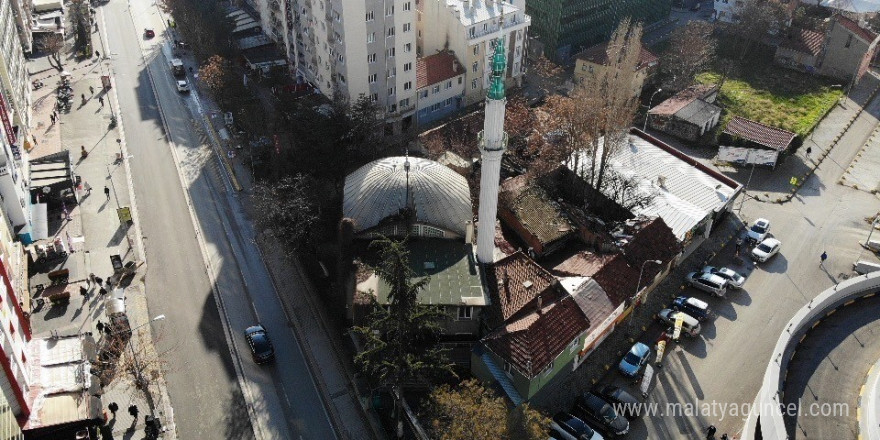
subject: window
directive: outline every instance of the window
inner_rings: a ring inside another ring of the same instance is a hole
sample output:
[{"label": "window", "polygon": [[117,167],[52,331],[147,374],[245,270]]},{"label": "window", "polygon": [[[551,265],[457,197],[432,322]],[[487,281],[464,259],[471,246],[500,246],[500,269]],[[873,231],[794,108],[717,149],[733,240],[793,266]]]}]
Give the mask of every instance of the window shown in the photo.
[{"label": "window", "polygon": [[475,73],[478,71],[478,62],[474,62],[472,66],[472,72]]},{"label": "window", "polygon": [[409,98],[402,99],[399,103],[400,108],[402,109],[408,106],[410,101]]},{"label": "window", "polygon": [[430,107],[432,112],[434,112],[440,110],[441,106],[441,103],[435,103]]},{"label": "window", "polygon": [[479,45],[474,45],[473,48],[473,55],[475,56],[479,55]]},{"label": "window", "polygon": [[450,80],[446,82],[445,89],[448,89],[452,87],[452,81]]},{"label": "window", "polygon": [[461,320],[471,320],[472,318],[473,311],[473,307],[471,306],[459,306],[458,309],[458,319]]},{"label": "window", "polygon": [[386,77],[388,78],[392,78],[396,76],[396,68],[392,68],[391,70],[387,70],[386,73]]},{"label": "window", "polygon": [[508,377],[512,377],[513,375],[513,369],[512,365],[508,362],[507,361],[503,361],[503,369],[505,373]]},{"label": "window", "polygon": [[345,76],[340,74],[339,77],[339,81],[344,84],[346,83],[346,79]]},{"label": "window", "polygon": [[389,27],[387,31],[387,37],[391,37],[395,35],[395,28],[393,27]]},{"label": "window", "polygon": [[376,93],[372,93],[370,96],[370,101],[372,102],[376,102],[378,99],[378,94]]},{"label": "window", "polygon": [[515,50],[515,55],[516,57],[520,56],[521,50],[521,46],[517,46]]},{"label": "window", "polygon": [[432,88],[432,94],[434,94],[439,93],[440,89],[440,87],[441,86],[437,85]]},{"label": "window", "polygon": [[395,88],[393,87],[389,88],[388,89],[388,96],[393,96],[395,93]]},{"label": "window", "polygon": [[459,76],[458,79],[458,84],[461,85],[463,81],[463,77]]},{"label": "window", "polygon": [[403,10],[406,11],[410,11],[411,9],[411,2],[407,2],[403,4]]},{"label": "window", "polygon": [[403,32],[410,32],[411,30],[411,23],[404,23],[402,28]]},{"label": "window", "polygon": [[397,105],[395,104],[390,104],[392,105],[388,106],[388,111],[389,113],[393,113],[396,112],[397,108]]},{"label": "window", "polygon": [[368,34],[367,42],[369,43],[373,43],[375,40],[375,32],[370,32],[372,33]]},{"label": "window", "polygon": [[21,359],[22,363],[27,364],[27,358],[24,351],[22,351],[21,355]]},{"label": "window", "polygon": [[447,107],[453,104],[454,100],[454,98],[447,98],[445,101],[445,106],[447,106]]},{"label": "window", "polygon": [[10,321],[9,325],[9,329],[11,334],[15,334],[15,328],[13,322]]},{"label": "window", "polygon": [[429,92],[427,91],[429,90],[424,90],[420,92],[420,97],[423,98],[427,98]]},{"label": "window", "polygon": [[368,56],[368,63],[374,63],[376,60],[376,54],[374,53],[369,55]]},{"label": "window", "polygon": [[339,62],[344,64],[344,58],[343,54],[339,53],[337,58]]},{"label": "window", "polygon": [[412,48],[411,43],[406,43],[404,46],[404,52],[411,52]]},{"label": "window", "polygon": [[576,352],[580,345],[579,342],[579,338],[575,338],[569,345],[568,350],[569,348],[569,353],[570,353]]},{"label": "window", "polygon": [[411,81],[408,81],[404,83],[404,90],[411,90],[412,86],[412,85]]},{"label": "window", "polygon": [[404,71],[407,72],[411,70],[412,70],[412,63],[410,62],[404,64]]},{"label": "window", "polygon": [[395,48],[393,47],[386,50],[386,57],[394,57],[395,55]]},{"label": "window", "polygon": [[554,363],[551,361],[547,366],[544,371],[544,375],[547,376],[552,372],[554,367]]},{"label": "window", "polygon": [[374,12],[372,11],[370,11],[366,13],[366,20],[367,22],[375,20],[374,19]]},{"label": "window", "polygon": [[844,47],[847,48],[849,48],[853,39],[853,35],[851,34],[850,33]]},{"label": "window", "polygon": [[375,73],[370,75],[369,74],[368,81],[370,84],[376,83],[377,79],[377,74],[376,75]]},{"label": "window", "polygon": [[476,28],[472,27],[470,28],[469,29],[468,34],[471,38],[475,37],[475,29]]},{"label": "window", "polygon": [[488,31],[488,23],[484,23],[483,26],[483,31],[484,33]]},{"label": "window", "polygon": [[387,8],[386,9],[386,16],[390,16],[394,14],[394,5],[392,5]]},{"label": "window", "polygon": [[478,85],[478,79],[474,79],[473,81],[472,79],[472,89],[476,89]]}]

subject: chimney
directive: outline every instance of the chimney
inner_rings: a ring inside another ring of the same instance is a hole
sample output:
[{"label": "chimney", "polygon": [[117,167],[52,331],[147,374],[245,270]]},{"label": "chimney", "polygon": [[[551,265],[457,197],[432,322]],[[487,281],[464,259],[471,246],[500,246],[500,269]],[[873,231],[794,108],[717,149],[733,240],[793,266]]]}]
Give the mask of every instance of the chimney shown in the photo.
[{"label": "chimney", "polygon": [[465,233],[465,241],[468,245],[473,243],[473,239],[474,231],[473,222],[469,220],[469,221],[466,222]]},{"label": "chimney", "polygon": [[541,314],[543,303],[542,298],[539,294],[537,297],[537,313]]}]

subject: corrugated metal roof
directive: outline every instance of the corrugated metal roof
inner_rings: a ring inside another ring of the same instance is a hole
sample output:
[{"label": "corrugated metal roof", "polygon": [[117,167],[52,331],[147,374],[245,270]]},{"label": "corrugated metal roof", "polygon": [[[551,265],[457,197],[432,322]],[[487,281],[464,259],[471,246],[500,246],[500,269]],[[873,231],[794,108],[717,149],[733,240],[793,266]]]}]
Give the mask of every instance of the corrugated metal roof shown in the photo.
[{"label": "corrugated metal roof", "polygon": [[397,214],[406,207],[407,187],[407,175],[404,164],[408,159],[410,164],[409,183],[418,222],[442,228],[465,236],[465,224],[473,219],[473,213],[468,182],[465,178],[439,163],[427,159],[412,157],[389,157],[371,162],[348,175],[345,182],[343,208],[344,216],[353,219],[358,232],[375,227],[385,218]]},{"label": "corrugated metal roof", "polygon": [[675,117],[681,120],[689,122],[696,125],[702,126],[712,119],[721,112],[721,108],[713,104],[707,102],[701,99],[694,100],[675,113]]},{"label": "corrugated metal roof", "polygon": [[[612,154],[609,163],[611,167],[625,176],[638,177],[642,181],[640,186],[643,191],[654,191],[657,195],[648,207],[633,209],[633,215],[660,216],[671,229],[679,240],[683,240],[689,231],[704,219],[709,213],[722,208],[736,192],[739,187],[731,187],[728,183],[685,161],[653,143],[633,134],[629,134],[627,145]],[[577,163],[584,169],[589,166],[590,156],[585,153],[575,153],[582,155],[579,159],[570,161],[571,164]],[[601,140],[597,156],[602,154],[603,139]],[[660,179],[663,183],[662,187],[658,185]]]}]

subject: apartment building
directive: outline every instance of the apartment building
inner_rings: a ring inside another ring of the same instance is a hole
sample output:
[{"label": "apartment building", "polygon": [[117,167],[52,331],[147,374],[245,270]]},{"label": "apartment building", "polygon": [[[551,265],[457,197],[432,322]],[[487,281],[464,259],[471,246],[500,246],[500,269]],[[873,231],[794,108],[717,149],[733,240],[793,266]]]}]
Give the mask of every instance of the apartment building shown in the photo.
[{"label": "apartment building", "polygon": [[0,328],[0,362],[4,374],[0,374],[0,389],[9,411],[21,420],[30,414],[30,405],[28,395],[31,383],[30,371],[28,367],[28,341],[32,338],[29,322],[22,309],[20,303],[23,299],[22,293],[26,282],[26,264],[20,242],[14,242],[9,222],[4,213],[0,209],[0,263]]},{"label": "apartment building", "polygon": [[491,79],[491,59],[497,39],[503,36],[506,47],[507,69],[505,73],[505,82],[508,86],[521,84],[526,39],[531,20],[525,12],[526,7],[525,0],[419,0],[418,45],[420,56],[426,57],[445,51],[452,52],[465,68],[465,106],[479,102],[485,98]]},{"label": "apartment building", "polygon": [[340,96],[352,102],[362,95],[369,98],[383,109],[389,132],[398,132],[411,126],[416,107],[416,0],[269,0],[269,13],[283,17],[277,21],[270,20],[269,36],[283,42],[287,50],[290,67],[300,81],[308,81],[327,97]]}]

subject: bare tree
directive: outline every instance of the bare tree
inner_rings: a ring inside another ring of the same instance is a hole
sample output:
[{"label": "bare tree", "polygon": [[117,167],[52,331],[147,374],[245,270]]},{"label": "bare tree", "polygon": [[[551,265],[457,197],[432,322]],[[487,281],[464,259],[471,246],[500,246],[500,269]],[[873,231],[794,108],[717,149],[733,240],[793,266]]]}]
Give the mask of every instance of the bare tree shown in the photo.
[{"label": "bare tree", "polygon": [[647,184],[643,185],[643,179],[637,176],[624,174],[625,173],[615,169],[610,169],[606,171],[605,185],[603,193],[611,200],[626,210],[631,212],[637,209],[645,208],[653,202],[657,195],[657,190]]},{"label": "bare tree", "polygon": [[768,0],[744,0],[744,4],[736,10],[737,18],[730,28],[736,39],[739,61],[743,60],[755,43],[761,42],[769,33],[781,30],[787,19],[787,14],[781,3]]},{"label": "bare tree", "polygon": [[691,85],[695,76],[711,64],[715,57],[716,43],[713,37],[713,25],[705,21],[696,20],[688,22],[686,26],[675,29],[671,35],[669,47],[663,56],[661,64],[663,89],[674,92],[681,90]]},{"label": "bare tree", "polygon": [[63,70],[61,58],[61,51],[64,47],[64,39],[62,35],[54,33],[51,33],[42,38],[38,44],[39,50],[48,53],[50,65],[58,70]]},{"label": "bare tree", "polygon": [[638,106],[637,97],[633,95],[632,90],[641,51],[642,28],[640,23],[633,24],[628,18],[619,24],[608,44],[606,64],[591,77],[577,85],[570,100],[560,98],[550,106],[549,132],[556,140],[542,154],[542,160],[564,161],[595,190],[585,203],[595,205],[605,186],[610,160],[615,153],[626,144],[629,130]]},{"label": "bare tree", "polygon": [[[137,388],[142,390],[161,376],[163,372],[167,373],[170,364],[167,360],[167,354],[175,349],[175,346],[161,352],[156,351],[156,343],[164,339],[163,334],[157,334],[153,341],[149,343],[126,343],[127,349],[122,352],[117,364],[117,370],[130,375],[132,384]],[[137,341],[151,341],[151,334],[146,328],[142,328],[137,331]]]}]

